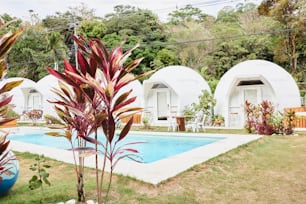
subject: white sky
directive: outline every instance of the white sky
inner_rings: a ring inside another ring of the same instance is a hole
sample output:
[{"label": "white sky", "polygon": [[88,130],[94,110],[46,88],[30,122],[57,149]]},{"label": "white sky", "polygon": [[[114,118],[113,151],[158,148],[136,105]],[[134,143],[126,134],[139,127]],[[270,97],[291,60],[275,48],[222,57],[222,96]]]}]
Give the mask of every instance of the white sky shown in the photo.
[{"label": "white sky", "polygon": [[204,13],[216,16],[219,10],[226,6],[234,6],[240,3],[252,2],[258,5],[263,0],[186,0],[180,0],[182,1],[174,0],[0,0],[0,15],[6,13],[14,17],[22,18],[24,20],[29,20],[29,10],[33,10],[34,12],[38,14],[41,19],[49,15],[54,15],[56,11],[63,12],[69,10],[69,7],[74,7],[79,6],[82,2],[90,9],[95,9],[95,15],[103,17],[106,14],[113,12],[113,7],[117,5],[129,5],[144,9],[149,9],[154,13],[159,15],[160,20],[165,21],[168,17],[168,13],[172,12],[177,8],[181,8],[189,4],[190,4],[194,7],[202,9]]}]

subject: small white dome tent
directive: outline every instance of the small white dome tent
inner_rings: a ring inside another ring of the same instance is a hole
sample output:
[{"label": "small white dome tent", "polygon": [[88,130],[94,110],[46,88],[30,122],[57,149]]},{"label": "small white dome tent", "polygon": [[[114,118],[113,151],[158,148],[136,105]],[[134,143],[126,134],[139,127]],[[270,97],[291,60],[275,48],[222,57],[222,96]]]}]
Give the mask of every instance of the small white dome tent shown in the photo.
[{"label": "small white dome tent", "polygon": [[18,77],[11,77],[13,78],[9,78],[2,80],[0,83],[1,88],[5,83],[19,80],[23,80],[23,82],[17,87],[10,91],[9,95],[13,95],[13,98],[11,104],[15,105],[14,111],[19,114],[35,109],[42,109],[42,95],[40,91],[36,88],[36,83],[33,81],[29,79]]},{"label": "small white dome tent", "polygon": [[53,100],[57,98],[57,96],[52,90],[52,88],[59,88],[58,84],[58,80],[55,76],[51,75],[48,75],[44,77],[37,82],[37,88],[42,94],[43,92],[42,105],[43,114],[47,114],[51,115],[56,116],[56,113],[53,107],[54,107],[54,104],[48,102],[48,100],[51,101],[55,101]]},{"label": "small white dome tent", "polygon": [[165,123],[166,118],[169,114],[169,111],[173,115],[181,116],[185,107],[193,103],[198,101],[198,97],[202,94],[202,90],[207,90],[211,92],[210,88],[208,84],[203,78],[200,74],[190,68],[183,66],[169,66],[159,70],[155,73],[147,80],[145,80],[143,84],[144,88],[144,96],[145,106],[144,104],[145,113],[149,113],[151,118],[150,119],[152,124],[157,125],[161,125]]},{"label": "small white dome tent", "polygon": [[283,109],[287,107],[296,107],[301,105],[299,90],[297,84],[289,73],[281,67],[271,62],[263,60],[249,60],[239,63],[233,67],[223,75],[218,84],[215,91],[214,96],[217,102],[215,109],[215,114],[219,114],[223,116],[225,120],[225,126],[232,127],[242,128],[245,123],[244,104],[246,100],[254,104],[258,104],[265,100],[271,101],[276,109],[274,110],[283,112]]}]

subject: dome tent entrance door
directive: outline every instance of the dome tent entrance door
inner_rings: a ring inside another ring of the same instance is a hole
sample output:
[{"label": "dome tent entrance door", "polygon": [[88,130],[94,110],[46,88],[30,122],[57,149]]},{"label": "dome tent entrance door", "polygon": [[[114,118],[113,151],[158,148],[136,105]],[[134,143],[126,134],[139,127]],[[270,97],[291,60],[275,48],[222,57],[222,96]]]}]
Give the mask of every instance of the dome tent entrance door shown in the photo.
[{"label": "dome tent entrance door", "polygon": [[256,105],[260,103],[262,100],[262,89],[261,85],[243,86],[239,85],[240,83],[239,81],[238,85],[233,88],[229,100],[229,116],[228,114],[229,120],[229,124],[228,122],[229,127],[243,127],[245,122],[245,111],[244,107],[245,101],[249,101],[251,103]]},{"label": "dome tent entrance door", "polygon": [[42,107],[41,100],[42,102],[41,98],[41,94],[35,90],[34,89],[30,91],[28,98],[28,110],[36,109],[40,109]]},{"label": "dome tent entrance door", "polygon": [[158,120],[167,120],[168,106],[168,92],[166,91],[157,91],[157,112]]}]

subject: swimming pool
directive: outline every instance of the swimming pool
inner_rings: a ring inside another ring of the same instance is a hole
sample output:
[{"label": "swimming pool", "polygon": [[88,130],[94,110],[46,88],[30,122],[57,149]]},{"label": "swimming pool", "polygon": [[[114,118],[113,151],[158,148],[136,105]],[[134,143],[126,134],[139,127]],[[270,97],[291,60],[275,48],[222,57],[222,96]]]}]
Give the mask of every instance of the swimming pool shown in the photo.
[{"label": "swimming pool", "polygon": [[[180,137],[189,136],[194,137],[223,138],[209,144],[203,145],[175,155],[149,163],[139,163],[126,160],[121,160],[117,165],[114,171],[114,173],[127,176],[155,185],[179,174],[187,170],[196,165],[204,162],[219,155],[227,152],[242,145],[261,138],[261,135],[227,134],[217,135],[213,134],[203,133],[192,134],[192,135],[184,133],[175,133],[178,140]],[[71,152],[64,149],[52,148],[54,147],[37,145],[14,140],[11,140],[10,147],[13,151],[24,152],[30,152],[36,154],[43,154],[47,157],[60,161],[73,164],[74,160]],[[28,133],[32,131],[33,127],[18,127],[9,129],[11,136],[21,133]],[[88,157],[85,161],[85,167],[95,168],[95,162],[94,157]],[[172,131],[171,133],[154,133],[157,136],[161,134],[167,137],[168,136],[173,135]],[[153,134],[153,133],[142,133],[149,136]],[[68,144],[63,137],[63,142],[57,142]],[[107,166],[107,171],[110,171],[110,166]],[[43,128],[35,128],[39,130]]]},{"label": "swimming pool", "polygon": [[[141,144],[135,144],[129,147],[138,150],[138,154],[144,163],[149,163],[153,162],[186,152],[199,147],[224,139],[223,137],[211,137],[197,136],[191,133],[187,135],[182,135],[178,136],[173,134],[152,133],[141,133],[131,132],[122,142],[122,144],[137,142],[141,142]],[[34,130],[22,132],[18,132],[7,137],[12,140],[17,141],[34,144],[62,149],[67,149],[71,148],[70,144],[66,138],[60,137],[54,137],[45,135],[44,133],[52,130],[38,129],[39,130]]]}]

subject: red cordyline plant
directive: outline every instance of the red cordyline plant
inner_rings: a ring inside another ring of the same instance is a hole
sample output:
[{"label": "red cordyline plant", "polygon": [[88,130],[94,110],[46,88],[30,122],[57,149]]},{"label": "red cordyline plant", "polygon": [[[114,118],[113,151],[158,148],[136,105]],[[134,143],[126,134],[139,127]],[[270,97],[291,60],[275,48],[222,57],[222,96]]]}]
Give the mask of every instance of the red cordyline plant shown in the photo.
[{"label": "red cordyline plant", "polygon": [[[127,106],[135,101],[136,97],[130,97],[131,90],[120,94],[119,90],[131,82],[152,73],[147,73],[137,76],[132,75],[131,71],[136,68],[142,59],[138,59],[125,64],[126,61],[136,47],[124,53],[121,46],[117,46],[110,54],[100,40],[94,39],[87,40],[82,37],[78,38],[74,36],[74,40],[78,45],[78,66],[77,68],[65,61],[65,69],[64,74],[50,68],[47,68],[49,72],[60,80],[59,87],[61,88],[54,91],[59,95],[60,100],[54,101],[56,110],[60,118],[64,121],[66,130],[64,134],[54,133],[49,133],[50,135],[67,137],[71,141],[73,130],[77,132],[77,138],[82,141],[81,146],[79,142],[78,148],[72,148],[73,152],[78,152],[80,162],[78,170],[78,201],[85,201],[85,195],[83,189],[83,171],[79,170],[84,168],[84,156],[95,154],[96,164],[96,179],[97,197],[98,203],[102,203],[102,195],[107,159],[110,165],[110,176],[108,181],[108,185],[104,200],[105,203],[107,200],[112,180],[113,171],[119,160],[128,157],[136,161],[139,161],[135,155],[138,151],[129,147],[132,143],[121,145],[119,144],[127,135],[133,123],[133,115],[141,110],[141,108]],[[123,117],[131,117],[117,136],[115,135],[116,125]],[[101,176],[98,172],[99,166],[98,154],[103,155]],[[98,137],[98,128],[102,126],[103,140]],[[85,142],[94,144],[94,147],[87,147]]]},{"label": "red cordyline plant", "polygon": [[[293,130],[292,129],[292,122],[288,121],[287,123],[288,118],[287,113],[284,118],[283,114],[279,113],[275,113],[274,110],[275,110],[273,104],[269,101],[265,100],[260,103],[261,104],[256,105],[249,103],[251,102],[246,101],[245,104],[246,123],[245,127],[248,131],[250,133],[255,133],[267,135],[278,134],[292,134]],[[293,114],[290,114],[289,118],[293,118]]]},{"label": "red cordyline plant", "polygon": [[[18,81],[16,81],[5,83],[0,89],[0,126],[17,118],[6,118],[6,114],[12,109],[11,101],[13,96],[8,96],[9,91],[10,91],[17,86],[22,83],[22,79]],[[6,55],[9,51],[22,32],[21,30],[14,33],[10,32],[0,36],[0,81],[2,80],[7,72],[5,59]],[[8,153],[10,152],[7,150],[10,141],[6,139],[8,133],[2,130],[1,131],[3,133],[0,137],[0,183],[2,180],[2,174],[7,173],[9,169],[5,166],[16,158]],[[12,22],[4,24],[0,17],[0,31]]]}]

